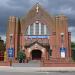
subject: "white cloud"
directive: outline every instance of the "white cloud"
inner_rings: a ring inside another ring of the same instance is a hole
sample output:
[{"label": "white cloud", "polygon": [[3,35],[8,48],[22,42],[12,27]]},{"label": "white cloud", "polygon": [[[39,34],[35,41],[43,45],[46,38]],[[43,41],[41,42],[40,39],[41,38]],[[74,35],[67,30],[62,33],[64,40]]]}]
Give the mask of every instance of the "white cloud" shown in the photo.
[{"label": "white cloud", "polygon": [[72,8],[71,7],[69,8],[64,8],[66,9],[62,8],[60,9],[60,13],[69,14],[73,13],[72,12]]},{"label": "white cloud", "polygon": [[74,41],[75,43],[75,27],[70,27],[69,26],[68,31],[71,32],[71,41]]},{"label": "white cloud", "polygon": [[73,26],[72,26],[68,28],[69,32],[75,32],[75,27]]},{"label": "white cloud", "polygon": [[6,6],[8,1],[10,0],[0,0],[0,6]]},{"label": "white cloud", "polygon": [[75,10],[70,6],[63,6],[62,8],[61,6],[59,10],[58,8],[58,12],[61,13],[69,15],[74,15],[75,14]]},{"label": "white cloud", "polygon": [[6,42],[6,35],[0,35],[1,39],[5,41],[3,42]]},{"label": "white cloud", "polygon": [[71,35],[71,41],[74,42],[75,42],[75,33],[74,36],[72,32]]}]

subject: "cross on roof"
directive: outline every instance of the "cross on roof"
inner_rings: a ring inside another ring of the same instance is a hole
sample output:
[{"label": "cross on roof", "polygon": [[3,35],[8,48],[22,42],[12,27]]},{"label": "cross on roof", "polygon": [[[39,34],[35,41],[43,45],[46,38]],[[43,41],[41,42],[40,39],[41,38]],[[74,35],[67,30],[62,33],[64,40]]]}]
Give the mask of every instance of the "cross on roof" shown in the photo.
[{"label": "cross on roof", "polygon": [[36,12],[38,13],[39,11],[39,7],[37,2]]}]

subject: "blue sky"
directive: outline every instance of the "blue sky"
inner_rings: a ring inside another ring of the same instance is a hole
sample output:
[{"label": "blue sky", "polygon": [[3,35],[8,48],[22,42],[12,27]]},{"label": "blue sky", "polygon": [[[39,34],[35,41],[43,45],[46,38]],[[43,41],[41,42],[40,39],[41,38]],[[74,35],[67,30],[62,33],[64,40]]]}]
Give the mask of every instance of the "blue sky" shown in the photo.
[{"label": "blue sky", "polygon": [[49,14],[55,15],[59,15],[63,13],[64,15],[68,17],[69,28],[68,28],[72,35],[72,36],[71,40],[74,41],[75,41],[74,37],[75,39],[75,0],[0,0],[0,36],[3,37],[1,38],[5,40],[5,36],[8,22],[8,17],[11,16],[15,16],[19,17],[20,16],[24,16],[38,1],[40,5],[41,4],[42,7],[46,9],[44,10],[47,10]]}]

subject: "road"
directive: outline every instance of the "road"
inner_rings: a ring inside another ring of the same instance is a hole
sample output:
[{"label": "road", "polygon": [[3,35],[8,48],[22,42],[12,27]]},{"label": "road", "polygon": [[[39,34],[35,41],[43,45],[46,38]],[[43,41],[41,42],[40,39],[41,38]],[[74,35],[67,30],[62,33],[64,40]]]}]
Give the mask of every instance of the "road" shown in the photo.
[{"label": "road", "polygon": [[0,66],[0,75],[75,75],[75,67],[9,67],[3,66],[5,67],[1,66],[3,67]]},{"label": "road", "polygon": [[29,72],[31,73],[27,72],[1,72],[0,70],[0,75],[75,75],[75,72]]},{"label": "road", "polygon": [[75,67],[13,67],[3,66],[1,67],[0,65],[0,71],[5,72],[75,72]]}]

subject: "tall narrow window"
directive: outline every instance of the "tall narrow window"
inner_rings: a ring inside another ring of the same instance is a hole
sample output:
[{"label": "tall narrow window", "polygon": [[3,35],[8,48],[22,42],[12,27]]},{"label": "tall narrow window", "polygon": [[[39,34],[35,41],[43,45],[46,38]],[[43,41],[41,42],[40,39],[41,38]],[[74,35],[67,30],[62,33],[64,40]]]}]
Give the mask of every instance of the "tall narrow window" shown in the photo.
[{"label": "tall narrow window", "polygon": [[30,35],[33,35],[33,25],[30,25]]},{"label": "tall narrow window", "polygon": [[39,35],[39,23],[36,23],[36,35]]},{"label": "tall narrow window", "polygon": [[28,35],[30,35],[30,24],[27,31]]},{"label": "tall narrow window", "polygon": [[47,33],[46,29],[47,27],[48,26],[44,25],[44,35],[48,34]]},{"label": "tall narrow window", "polygon": [[44,35],[44,25],[42,23],[41,28],[41,34]]},{"label": "tall narrow window", "polygon": [[33,25],[33,32],[35,36],[36,27],[36,24],[34,22]]},{"label": "tall narrow window", "polygon": [[39,23],[39,35],[41,35],[41,23]]}]

